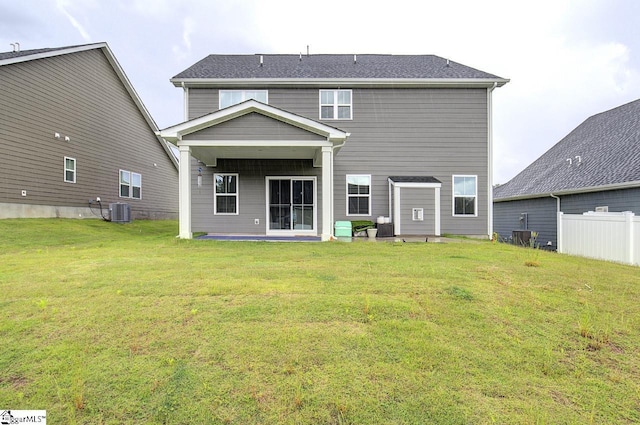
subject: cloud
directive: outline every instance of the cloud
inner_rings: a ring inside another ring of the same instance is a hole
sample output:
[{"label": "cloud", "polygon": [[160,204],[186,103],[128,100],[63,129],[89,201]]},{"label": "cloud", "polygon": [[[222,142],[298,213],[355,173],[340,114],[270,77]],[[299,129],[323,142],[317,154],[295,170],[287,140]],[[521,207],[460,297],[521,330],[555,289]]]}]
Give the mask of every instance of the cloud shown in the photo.
[{"label": "cloud", "polygon": [[192,45],[191,44],[191,37],[195,32],[197,27],[194,19],[190,17],[186,17],[183,21],[183,31],[182,36],[185,46],[187,50],[191,50]]},{"label": "cloud", "polygon": [[56,3],[57,8],[65,15],[75,29],[79,32],[81,36],[86,42],[90,42],[91,38],[88,32],[84,28],[67,9],[72,3],[68,0],[57,0]]}]

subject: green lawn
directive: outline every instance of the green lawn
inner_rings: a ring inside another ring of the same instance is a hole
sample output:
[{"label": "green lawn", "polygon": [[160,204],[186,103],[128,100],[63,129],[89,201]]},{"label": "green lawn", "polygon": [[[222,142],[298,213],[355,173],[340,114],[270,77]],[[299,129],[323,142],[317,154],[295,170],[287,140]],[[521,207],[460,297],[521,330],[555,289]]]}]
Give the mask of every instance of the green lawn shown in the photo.
[{"label": "green lawn", "polygon": [[124,226],[95,220],[0,220],[0,409],[47,409],[48,424],[84,423],[357,424],[585,424],[640,423],[640,268],[486,242],[452,243],[268,243],[176,240],[177,222],[136,221]]}]

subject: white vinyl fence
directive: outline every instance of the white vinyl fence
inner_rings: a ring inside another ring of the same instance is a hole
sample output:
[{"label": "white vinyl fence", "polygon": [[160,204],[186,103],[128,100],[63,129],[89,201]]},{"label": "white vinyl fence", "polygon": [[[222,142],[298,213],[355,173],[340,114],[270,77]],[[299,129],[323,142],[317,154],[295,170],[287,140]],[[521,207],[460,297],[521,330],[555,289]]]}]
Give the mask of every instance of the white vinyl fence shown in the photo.
[{"label": "white vinyl fence", "polygon": [[590,212],[580,215],[564,214],[559,211],[558,216],[557,242],[558,252],[573,255],[624,263],[634,265],[640,265],[640,217],[636,217],[632,212],[612,213],[598,213]]}]

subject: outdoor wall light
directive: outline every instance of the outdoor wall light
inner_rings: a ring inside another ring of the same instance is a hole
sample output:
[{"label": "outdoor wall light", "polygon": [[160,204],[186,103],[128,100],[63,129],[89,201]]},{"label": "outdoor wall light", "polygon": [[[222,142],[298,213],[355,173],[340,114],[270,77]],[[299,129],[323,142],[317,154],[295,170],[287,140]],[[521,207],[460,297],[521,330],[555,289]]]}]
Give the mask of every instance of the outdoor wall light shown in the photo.
[{"label": "outdoor wall light", "polygon": [[202,168],[200,167],[198,167],[197,183],[197,187],[200,188],[202,187]]}]

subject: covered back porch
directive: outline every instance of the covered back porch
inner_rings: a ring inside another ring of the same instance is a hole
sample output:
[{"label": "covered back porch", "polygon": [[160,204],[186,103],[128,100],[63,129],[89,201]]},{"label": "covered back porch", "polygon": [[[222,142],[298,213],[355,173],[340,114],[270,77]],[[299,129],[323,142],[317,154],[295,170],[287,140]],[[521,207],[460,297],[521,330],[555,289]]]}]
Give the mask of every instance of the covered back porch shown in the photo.
[{"label": "covered back porch", "polygon": [[349,134],[337,128],[252,100],[238,104],[160,131],[159,135],[179,148],[180,156],[179,187],[179,238],[192,238],[193,232],[276,235],[281,236],[320,236],[322,240],[330,240],[333,230],[333,159],[345,143]]}]

